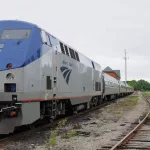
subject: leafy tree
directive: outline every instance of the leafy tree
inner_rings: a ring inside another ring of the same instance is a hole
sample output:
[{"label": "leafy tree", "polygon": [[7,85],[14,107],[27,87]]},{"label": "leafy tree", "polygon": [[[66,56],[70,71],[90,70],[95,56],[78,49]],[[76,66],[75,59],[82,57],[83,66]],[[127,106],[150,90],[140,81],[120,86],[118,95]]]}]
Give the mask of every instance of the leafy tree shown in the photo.
[{"label": "leafy tree", "polygon": [[134,87],[134,90],[138,90],[145,91],[150,90],[150,83],[142,79],[137,81],[135,80],[130,81],[126,82],[131,86]]}]

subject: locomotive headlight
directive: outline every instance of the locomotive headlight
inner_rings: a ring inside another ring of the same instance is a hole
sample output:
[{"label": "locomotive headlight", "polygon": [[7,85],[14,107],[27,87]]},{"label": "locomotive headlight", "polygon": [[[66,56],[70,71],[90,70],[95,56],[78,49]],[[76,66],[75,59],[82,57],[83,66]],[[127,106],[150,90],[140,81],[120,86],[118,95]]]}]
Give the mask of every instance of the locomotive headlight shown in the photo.
[{"label": "locomotive headlight", "polygon": [[6,76],[6,79],[9,80],[13,80],[14,79],[14,75],[12,73],[8,73]]}]

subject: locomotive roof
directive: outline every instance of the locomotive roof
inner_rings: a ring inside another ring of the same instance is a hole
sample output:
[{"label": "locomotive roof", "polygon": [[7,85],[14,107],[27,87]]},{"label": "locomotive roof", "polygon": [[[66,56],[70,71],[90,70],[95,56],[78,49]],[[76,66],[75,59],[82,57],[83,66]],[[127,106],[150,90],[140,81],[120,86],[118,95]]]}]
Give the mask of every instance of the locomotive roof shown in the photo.
[{"label": "locomotive roof", "polygon": [[7,22],[14,23],[18,23],[27,24],[33,27],[39,27],[37,25],[26,21],[14,20],[0,20],[0,24],[1,22],[4,23],[2,22],[7,23]]}]

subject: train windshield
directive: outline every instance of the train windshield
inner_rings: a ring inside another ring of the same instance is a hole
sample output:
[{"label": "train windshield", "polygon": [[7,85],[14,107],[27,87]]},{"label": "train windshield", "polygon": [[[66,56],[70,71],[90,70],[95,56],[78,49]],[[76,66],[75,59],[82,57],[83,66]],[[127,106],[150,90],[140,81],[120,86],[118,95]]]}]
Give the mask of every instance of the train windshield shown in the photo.
[{"label": "train windshield", "polygon": [[8,29],[10,30],[4,30],[0,38],[0,39],[4,40],[8,40],[12,39],[10,40],[14,39],[14,40],[18,39],[22,39],[26,38],[26,40],[29,36],[31,31],[31,29],[14,29],[16,30],[12,29]]}]

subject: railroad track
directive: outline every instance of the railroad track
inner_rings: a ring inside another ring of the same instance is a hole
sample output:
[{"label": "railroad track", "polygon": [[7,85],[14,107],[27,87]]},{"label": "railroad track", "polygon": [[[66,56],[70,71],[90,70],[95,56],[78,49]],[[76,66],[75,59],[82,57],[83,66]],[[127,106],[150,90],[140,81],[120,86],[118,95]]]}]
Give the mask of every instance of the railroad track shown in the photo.
[{"label": "railroad track", "polygon": [[[140,117],[138,122],[138,120],[131,125],[130,129],[128,129],[128,131],[116,139],[113,139],[111,144],[106,146],[105,146],[101,149],[105,150],[109,149],[110,150],[124,150],[122,149],[129,150],[150,150],[150,109],[148,112],[144,114],[141,118]],[[148,103],[150,106],[150,97],[146,95],[143,93],[142,95],[144,98]]]},{"label": "railroad track", "polygon": [[18,139],[21,136],[26,135],[32,133],[38,132],[44,130],[42,129],[51,128],[55,128],[57,126],[58,122],[64,119],[67,119],[68,122],[77,118],[80,117],[84,116],[94,111],[96,111],[96,110],[111,104],[120,99],[119,97],[118,99],[110,100],[112,101],[107,101],[100,105],[89,110],[86,110],[76,114],[72,116],[69,116],[57,119],[53,122],[51,123],[45,124],[41,126],[39,126],[31,130],[20,131],[20,132],[12,134],[4,138],[0,139],[0,150],[4,147],[3,146],[12,140]]}]

